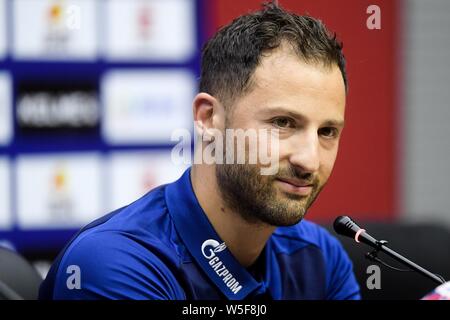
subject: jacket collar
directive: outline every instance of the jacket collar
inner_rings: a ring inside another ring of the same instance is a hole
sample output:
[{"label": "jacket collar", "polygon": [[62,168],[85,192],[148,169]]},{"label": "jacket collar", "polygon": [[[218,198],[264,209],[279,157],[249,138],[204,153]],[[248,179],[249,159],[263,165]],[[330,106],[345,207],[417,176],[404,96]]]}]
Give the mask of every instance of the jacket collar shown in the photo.
[{"label": "jacket collar", "polygon": [[174,222],[175,227],[186,247],[196,262],[210,279],[221,291],[229,300],[243,299],[263,285],[255,280],[252,276],[234,257],[214,229],[200,205],[194,193],[190,177],[191,167],[184,172],[181,178],[167,186],[165,194],[167,206],[170,214]]}]

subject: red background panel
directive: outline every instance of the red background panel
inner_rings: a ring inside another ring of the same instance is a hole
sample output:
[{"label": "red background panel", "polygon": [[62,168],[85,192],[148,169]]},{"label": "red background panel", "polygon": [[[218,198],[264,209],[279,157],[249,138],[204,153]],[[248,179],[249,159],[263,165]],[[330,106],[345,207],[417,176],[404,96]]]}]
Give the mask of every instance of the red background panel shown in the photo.
[{"label": "red background panel", "polygon": [[[323,222],[332,220],[336,215],[349,214],[358,219],[385,220],[394,218],[399,209],[396,186],[398,177],[396,148],[397,142],[397,75],[399,71],[396,62],[398,49],[399,1],[392,0],[382,1],[349,0],[343,1],[316,0],[312,1],[282,0],[278,2],[285,8],[300,14],[308,14],[322,20],[330,30],[334,31],[344,43],[344,52],[347,59],[347,70],[350,89],[347,102],[346,115],[346,126],[341,142],[340,150],[333,174],[328,184],[308,214],[309,219]],[[210,25],[209,35],[238,16],[261,7],[261,0],[232,1],[228,0],[207,1],[208,21]],[[366,12],[368,5],[377,4],[381,10],[381,30],[369,30],[366,26],[366,21],[369,16]]]}]

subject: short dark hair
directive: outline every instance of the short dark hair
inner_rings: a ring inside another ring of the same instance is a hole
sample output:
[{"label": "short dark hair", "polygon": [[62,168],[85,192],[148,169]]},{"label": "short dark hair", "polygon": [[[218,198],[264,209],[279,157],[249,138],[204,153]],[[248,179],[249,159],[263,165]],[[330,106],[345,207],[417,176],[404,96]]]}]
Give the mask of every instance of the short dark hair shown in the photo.
[{"label": "short dark hair", "polygon": [[347,79],[345,67],[346,62],[342,50],[342,43],[338,41],[335,34],[331,34],[321,21],[306,15],[302,16],[286,11],[275,3],[271,2],[263,5],[261,10],[238,17],[229,24],[221,28],[205,45],[202,52],[202,65],[199,91],[208,93],[216,97],[226,105],[233,102],[235,98],[245,93],[250,87],[251,78],[256,68],[259,64],[263,53],[279,47],[283,41],[287,41],[292,47],[297,55],[307,63],[320,63],[327,67],[337,64],[342,74],[346,90],[347,90]]}]

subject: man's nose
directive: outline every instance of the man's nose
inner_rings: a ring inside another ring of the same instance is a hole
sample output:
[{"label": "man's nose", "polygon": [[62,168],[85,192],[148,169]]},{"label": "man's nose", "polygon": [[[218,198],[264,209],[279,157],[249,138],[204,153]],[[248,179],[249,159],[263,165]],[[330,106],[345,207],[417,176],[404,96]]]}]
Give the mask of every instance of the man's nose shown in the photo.
[{"label": "man's nose", "polygon": [[320,163],[319,152],[319,139],[317,131],[312,130],[302,132],[300,136],[295,137],[292,142],[292,152],[289,159],[292,165],[298,169],[298,171],[304,174],[312,174],[319,170]]}]

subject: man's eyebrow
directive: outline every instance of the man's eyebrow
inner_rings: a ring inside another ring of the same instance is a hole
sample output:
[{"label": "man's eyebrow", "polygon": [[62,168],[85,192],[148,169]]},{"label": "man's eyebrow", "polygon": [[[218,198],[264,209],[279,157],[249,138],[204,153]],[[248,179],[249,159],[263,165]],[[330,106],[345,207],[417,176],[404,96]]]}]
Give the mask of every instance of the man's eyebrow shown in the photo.
[{"label": "man's eyebrow", "polygon": [[343,120],[328,120],[324,122],[324,126],[331,126],[343,128],[345,125],[345,121]]},{"label": "man's eyebrow", "polygon": [[[284,107],[281,107],[277,106],[275,107],[267,107],[266,109],[267,113],[275,113],[277,112],[286,114],[294,118],[302,120],[305,120],[305,116],[302,114],[288,109]],[[325,126],[333,126],[343,128],[345,124],[345,120],[338,119],[340,120],[330,119],[323,122],[324,127]]]},{"label": "man's eyebrow", "polygon": [[274,107],[272,106],[266,108],[265,109],[263,112],[265,111],[268,113],[281,113],[286,114],[294,118],[303,119],[305,119],[305,116],[300,113],[290,110],[288,108],[277,106]]}]

